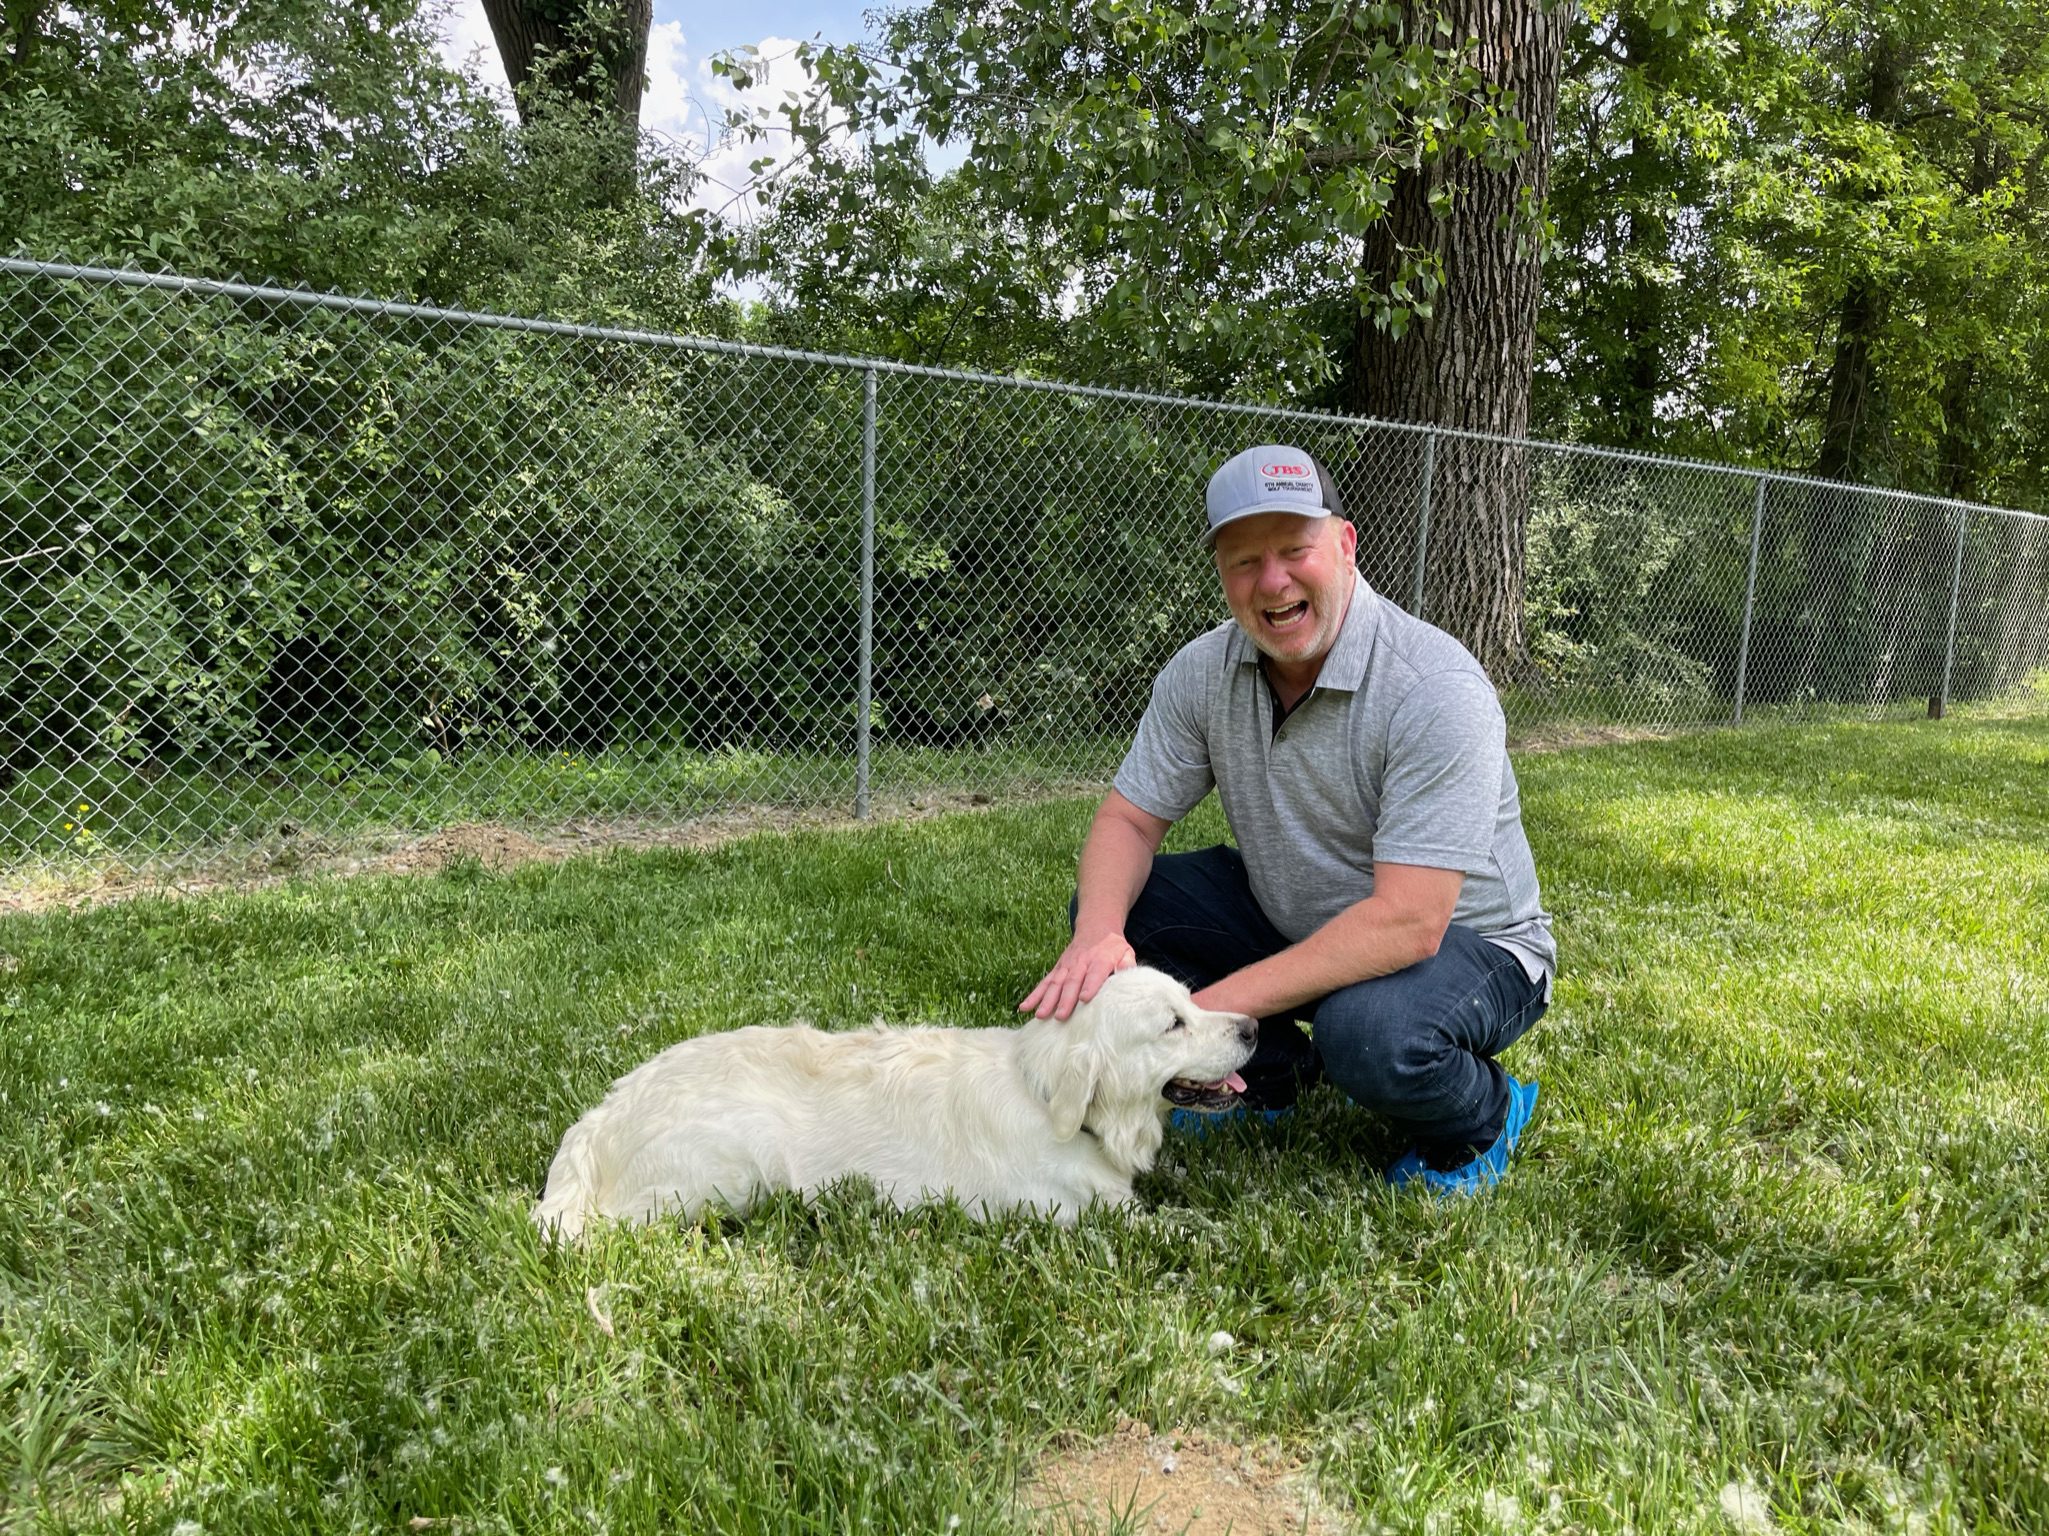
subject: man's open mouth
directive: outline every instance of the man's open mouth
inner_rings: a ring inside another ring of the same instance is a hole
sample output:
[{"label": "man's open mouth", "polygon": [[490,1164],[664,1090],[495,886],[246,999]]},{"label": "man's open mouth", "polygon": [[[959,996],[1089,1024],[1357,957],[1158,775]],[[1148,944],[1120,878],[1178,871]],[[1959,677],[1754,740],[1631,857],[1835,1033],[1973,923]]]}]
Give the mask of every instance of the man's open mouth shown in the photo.
[{"label": "man's open mouth", "polygon": [[1171,1103],[1181,1107],[1205,1110],[1223,1110],[1234,1106],[1246,1088],[1245,1080],[1235,1071],[1220,1079],[1209,1083],[1181,1078],[1171,1079],[1162,1090],[1163,1096]]},{"label": "man's open mouth", "polygon": [[1308,614],[1309,606],[1307,599],[1282,607],[1261,610],[1263,617],[1270,626],[1277,628],[1287,627]]}]

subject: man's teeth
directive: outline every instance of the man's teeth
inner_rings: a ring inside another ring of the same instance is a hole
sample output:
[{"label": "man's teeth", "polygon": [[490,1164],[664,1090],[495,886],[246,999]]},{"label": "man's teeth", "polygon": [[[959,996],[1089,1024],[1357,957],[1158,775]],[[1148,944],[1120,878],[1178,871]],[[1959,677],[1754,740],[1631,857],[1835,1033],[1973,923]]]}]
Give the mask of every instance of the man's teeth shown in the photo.
[{"label": "man's teeth", "polygon": [[1262,610],[1269,623],[1279,627],[1306,612],[1308,606],[1305,600],[1283,608]]}]

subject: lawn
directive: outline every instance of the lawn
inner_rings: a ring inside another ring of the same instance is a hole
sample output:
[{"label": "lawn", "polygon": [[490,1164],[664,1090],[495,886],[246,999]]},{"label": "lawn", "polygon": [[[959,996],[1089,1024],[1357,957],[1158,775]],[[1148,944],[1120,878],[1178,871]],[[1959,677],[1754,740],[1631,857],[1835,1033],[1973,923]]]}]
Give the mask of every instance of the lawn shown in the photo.
[{"label": "lawn", "polygon": [[[1317,1491],[1329,1529],[1404,1532],[2049,1531],[2049,721],[2017,719],[1787,727],[1524,757],[1524,803],[1566,963],[1553,1012],[1509,1057],[1545,1089],[1526,1154],[1501,1190],[1451,1207],[1375,1185],[1385,1134],[1327,1091],[1285,1124],[1172,1143],[1133,1213],[977,1226],[949,1208],[901,1216],[850,1187],[811,1210],[785,1199],[751,1220],[610,1234],[584,1251],[545,1250],[524,1215],[561,1130],[621,1071],[680,1035],[802,1016],[833,1027],[884,1017],[998,1026],[1056,949],[1087,804],[1071,801],[486,873],[479,865],[0,921],[0,1527],[25,1531],[990,1532],[1029,1529],[1019,1490],[1129,1421],[1260,1449]],[[1133,1502],[1100,1527],[1071,1510],[1050,1528],[1159,1530]],[[1218,835],[1200,816],[1178,845]]]}]

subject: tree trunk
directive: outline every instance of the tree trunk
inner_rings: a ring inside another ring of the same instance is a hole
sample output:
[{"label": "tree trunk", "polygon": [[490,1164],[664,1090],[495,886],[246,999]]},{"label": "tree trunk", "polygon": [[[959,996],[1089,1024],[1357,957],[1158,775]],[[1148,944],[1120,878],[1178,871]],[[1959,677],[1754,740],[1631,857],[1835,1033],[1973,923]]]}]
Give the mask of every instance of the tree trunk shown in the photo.
[{"label": "tree trunk", "polygon": [[[1431,316],[1398,339],[1366,317],[1357,324],[1346,384],[1347,407],[1368,416],[1524,438],[1528,428],[1536,317],[1541,284],[1539,238],[1519,212],[1524,188],[1541,202],[1548,189],[1563,45],[1573,17],[1574,0],[1448,0],[1442,10],[1456,37],[1477,39],[1474,60],[1487,82],[1513,92],[1531,145],[1522,158],[1498,173],[1463,157],[1400,176],[1387,216],[1368,240],[1364,260],[1369,277],[1383,281],[1395,272],[1400,246],[1433,250],[1442,257],[1444,281]],[[1523,658],[1524,538],[1529,510],[1530,464],[1526,447],[1442,436],[1436,446],[1425,592],[1426,616],[1461,639],[1499,679]],[[1448,214],[1433,211],[1429,194],[1443,184],[1454,190]],[[1409,26],[1428,28],[1437,12],[1412,4]],[[1414,508],[1396,505],[1387,514],[1414,517]],[[1418,483],[1398,470],[1396,486]],[[1421,441],[1408,445],[1420,461]]]},{"label": "tree trunk", "polygon": [[[1941,433],[1937,444],[1935,468],[1937,494],[1958,501],[1978,501],[1983,446],[1987,436],[1986,413],[1978,387],[1979,375],[1976,358],[1966,355],[1948,363],[1941,398]],[[1938,586],[1939,637],[1929,640],[1931,685],[1928,691],[1928,718],[1943,719],[1946,704],[1941,691],[1943,657],[1933,653],[1948,650],[1950,613],[1947,589]],[[1972,167],[1964,189],[1972,199],[1985,195],[2003,169],[1995,139],[1986,131],[1975,142]],[[1931,538],[1928,545],[1946,555],[1945,566],[1954,567],[1957,539],[1963,536],[1964,519],[1943,509],[1939,539]],[[1950,679],[1953,690],[1959,689],[1959,680],[1953,672]],[[1968,697],[1972,690],[1965,683],[1961,689]]]},{"label": "tree trunk", "polygon": [[1885,323],[1887,308],[1884,292],[1875,279],[1861,274],[1852,280],[1840,306],[1836,349],[1829,375],[1829,397],[1816,473],[1822,478],[1855,481],[1867,479],[1872,455],[1873,346]]},{"label": "tree trunk", "polygon": [[[1630,280],[1622,306],[1623,351],[1613,376],[1618,439],[1624,446],[1646,448],[1656,440],[1656,404],[1665,377],[1666,329],[1664,290],[1647,269],[1671,260],[1671,233],[1661,203],[1664,193],[1657,167],[1666,151],[1640,132],[1631,137],[1624,164],[1623,185],[1630,189],[1624,238]],[[1661,93],[1666,87],[1673,44],[1662,32],[1651,27],[1640,9],[1632,9],[1622,18],[1621,37],[1625,61],[1642,71],[1648,88]]]},{"label": "tree trunk", "polygon": [[[23,71],[33,62],[38,44],[45,0],[4,0],[4,6],[0,6],[0,31],[4,31],[6,51],[11,54],[12,71]],[[0,64],[8,63],[7,59],[0,59]]]},{"label": "tree trunk", "polygon": [[555,0],[484,0],[484,7],[523,121],[529,121],[531,94],[524,89],[551,54],[561,61],[547,78],[575,99],[606,109],[624,130],[637,132],[644,86],[653,0]]},{"label": "tree trunk", "polygon": [[[1809,635],[1801,674],[1804,688],[1819,700],[1847,698],[1871,661],[1870,557],[1877,529],[1869,500],[1846,492],[1816,490],[1805,497],[1803,619]],[[1852,274],[1841,300],[1821,445],[1814,472],[1821,478],[1855,484],[1873,480],[1877,466],[1874,353],[1889,316],[1888,292],[1878,275],[1868,270]],[[1908,61],[1896,40],[1882,34],[1872,40],[1862,117],[1889,128],[1897,124]]]}]

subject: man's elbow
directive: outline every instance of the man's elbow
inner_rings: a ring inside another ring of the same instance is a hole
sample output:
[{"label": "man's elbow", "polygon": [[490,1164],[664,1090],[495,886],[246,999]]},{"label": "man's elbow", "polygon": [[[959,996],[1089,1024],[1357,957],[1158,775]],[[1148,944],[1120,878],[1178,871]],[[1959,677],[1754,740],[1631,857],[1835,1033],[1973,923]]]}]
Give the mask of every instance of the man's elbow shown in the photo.
[{"label": "man's elbow", "polygon": [[1418,963],[1435,957],[1441,949],[1449,921],[1427,915],[1420,915],[1408,926],[1412,952],[1411,964]]},{"label": "man's elbow", "polygon": [[1105,797],[1098,807],[1094,822],[1095,829],[1109,827],[1128,834],[1156,850],[1173,824],[1143,810],[1113,789]]}]

